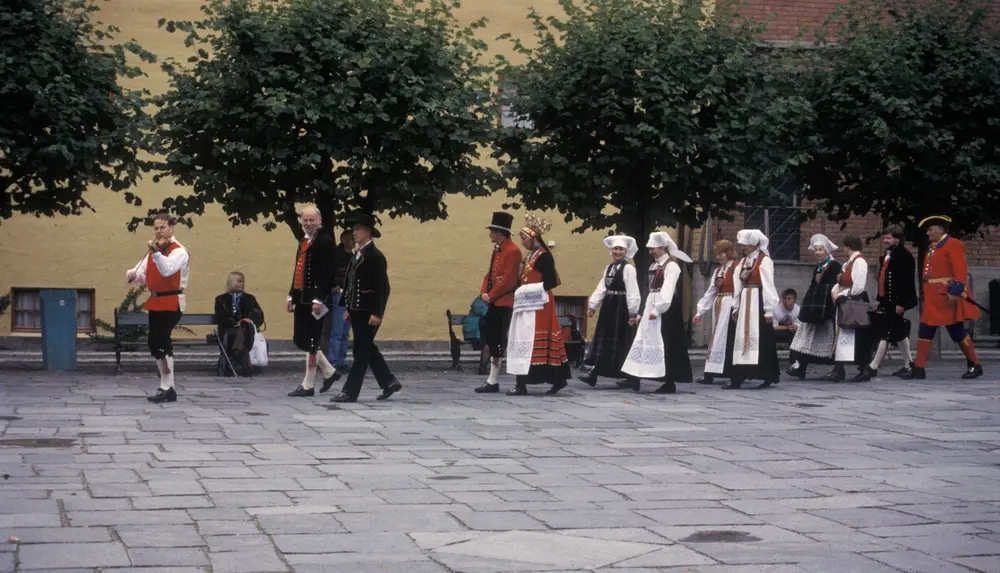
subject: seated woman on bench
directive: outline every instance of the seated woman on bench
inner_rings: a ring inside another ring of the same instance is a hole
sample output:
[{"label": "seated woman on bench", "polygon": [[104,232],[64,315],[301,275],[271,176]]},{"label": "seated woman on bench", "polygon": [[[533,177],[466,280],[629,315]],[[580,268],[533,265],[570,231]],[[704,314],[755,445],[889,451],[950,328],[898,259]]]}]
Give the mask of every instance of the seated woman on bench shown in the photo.
[{"label": "seated woman on bench", "polygon": [[233,368],[241,376],[250,376],[252,371],[250,360],[250,351],[254,343],[255,327],[259,329],[264,321],[264,314],[255,297],[245,291],[245,277],[243,273],[236,271],[229,273],[227,281],[227,292],[216,297],[215,302],[215,322],[218,327],[218,334],[221,345],[232,364],[231,369],[225,357],[220,354],[219,363],[220,376],[233,376]]}]

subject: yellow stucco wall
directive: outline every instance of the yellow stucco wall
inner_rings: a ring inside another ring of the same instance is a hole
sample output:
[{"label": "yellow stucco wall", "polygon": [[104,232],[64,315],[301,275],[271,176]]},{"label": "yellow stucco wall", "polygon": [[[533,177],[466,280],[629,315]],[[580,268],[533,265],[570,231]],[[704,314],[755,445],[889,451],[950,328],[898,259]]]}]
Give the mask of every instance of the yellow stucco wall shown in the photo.
[{"label": "yellow stucco wall", "polygon": [[[147,178],[136,190],[147,205],[137,209],[126,204],[120,195],[100,189],[87,194],[96,211],[79,217],[42,219],[21,215],[0,224],[0,293],[13,288],[95,288],[97,317],[110,321],[113,311],[128,290],[123,275],[144,253],[150,230],[128,233],[124,224],[134,215],[144,215],[146,206],[159,204],[162,197],[184,193],[169,182],[154,183]],[[448,199],[449,220],[421,223],[409,219],[385,220],[379,245],[388,258],[392,294],[380,338],[387,340],[445,340],[445,308],[464,313],[477,293],[488,264],[491,246],[484,228],[506,198],[502,196],[476,200],[454,195]],[[223,291],[227,274],[233,269],[246,273],[248,292],[255,294],[265,310],[270,338],[291,338],[291,317],[283,311],[296,241],[286,227],[269,233],[258,227],[232,227],[217,208],[196,220],[194,229],[179,228],[177,237],[192,253],[188,313],[211,313],[214,296]],[[114,0],[102,4],[101,20],[121,27],[119,39],[136,38],[153,53],[186,57],[181,36],[156,29],[158,18],[199,19],[200,0]],[[556,295],[588,296],[609,256],[601,244],[603,233],[571,234],[573,223],[566,225],[556,213],[548,214],[554,225],[546,239],[556,242],[555,257],[563,283]],[[484,37],[490,39],[508,30],[528,41],[532,33],[525,16],[531,6],[544,14],[556,11],[556,0],[474,0],[465,2],[458,15],[467,21],[485,15],[491,20]],[[141,83],[154,93],[165,89],[165,76],[152,67]],[[11,335],[11,319],[6,314],[0,322],[0,335]],[[491,48],[507,52],[507,45],[491,41]],[[525,213],[516,213],[518,224]]]}]

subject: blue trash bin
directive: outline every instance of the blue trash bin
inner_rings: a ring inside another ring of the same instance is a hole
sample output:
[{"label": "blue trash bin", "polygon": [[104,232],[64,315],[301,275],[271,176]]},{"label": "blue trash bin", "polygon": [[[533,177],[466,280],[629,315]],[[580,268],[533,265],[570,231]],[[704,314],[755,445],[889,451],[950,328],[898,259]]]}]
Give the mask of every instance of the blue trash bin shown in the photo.
[{"label": "blue trash bin", "polygon": [[76,369],[77,318],[76,309],[76,290],[40,290],[40,304],[42,328],[42,351],[44,368],[48,371],[67,371]]}]

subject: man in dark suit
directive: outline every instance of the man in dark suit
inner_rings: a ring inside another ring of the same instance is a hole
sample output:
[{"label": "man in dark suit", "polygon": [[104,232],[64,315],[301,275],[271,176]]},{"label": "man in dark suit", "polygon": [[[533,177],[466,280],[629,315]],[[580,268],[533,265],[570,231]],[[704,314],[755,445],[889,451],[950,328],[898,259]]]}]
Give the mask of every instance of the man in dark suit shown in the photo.
[{"label": "man in dark suit", "polygon": [[340,395],[332,398],[332,402],[357,402],[369,365],[382,392],[376,399],[385,400],[403,388],[392,374],[375,343],[375,337],[382,322],[390,291],[386,259],[374,244],[373,239],[381,236],[375,225],[374,217],[367,214],[357,214],[352,218],[354,239],[357,246],[357,252],[350,262],[344,295],[347,311],[341,319],[350,321],[354,338],[353,363]]},{"label": "man in dark suit", "polygon": [[880,342],[871,363],[856,377],[856,381],[867,381],[878,375],[878,370],[887,353],[890,344],[896,344],[904,361],[903,367],[894,373],[895,376],[905,376],[911,374],[912,358],[909,338],[910,330],[910,322],[904,318],[904,313],[918,305],[916,286],[916,262],[913,256],[906,248],[904,230],[901,226],[894,225],[887,228],[883,234],[883,241],[886,251],[880,265],[877,282],[878,292],[877,296],[878,306],[872,321],[873,332]]},{"label": "man in dark suit", "polygon": [[334,284],[336,257],[336,245],[332,236],[321,227],[321,215],[316,207],[308,206],[299,214],[304,236],[297,248],[292,280],[286,304],[286,311],[294,314],[293,341],[298,348],[306,352],[306,372],[301,384],[287,395],[295,397],[312,397],[315,393],[313,382],[317,368],[321,371],[324,381],[320,393],[329,389],[339,376],[324,354],[319,352],[322,336],[324,315],[329,311],[328,303]]}]

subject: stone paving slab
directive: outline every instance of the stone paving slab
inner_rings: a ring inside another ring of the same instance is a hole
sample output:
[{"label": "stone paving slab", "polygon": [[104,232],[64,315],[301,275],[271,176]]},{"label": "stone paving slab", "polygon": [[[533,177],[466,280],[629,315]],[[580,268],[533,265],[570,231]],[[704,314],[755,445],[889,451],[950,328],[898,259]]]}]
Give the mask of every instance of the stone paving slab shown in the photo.
[{"label": "stone paving slab", "polygon": [[[769,390],[724,391],[717,387],[682,385],[676,396],[621,392],[604,379],[593,389],[574,382],[557,397],[543,397],[537,386],[528,397],[474,395],[476,376],[423,369],[398,371],[405,390],[382,403],[370,382],[358,404],[333,405],[324,396],[295,400],[284,395],[297,383],[292,372],[245,380],[219,379],[180,372],[177,404],[153,405],[143,398],[156,387],[147,377],[0,370],[0,572],[246,573],[343,571],[393,573],[603,572],[632,573],[1000,572],[1000,375],[961,382],[952,362],[932,367],[928,381],[907,382],[885,378],[862,385],[785,381]],[[986,364],[987,373],[1000,373],[1000,364]]]}]

